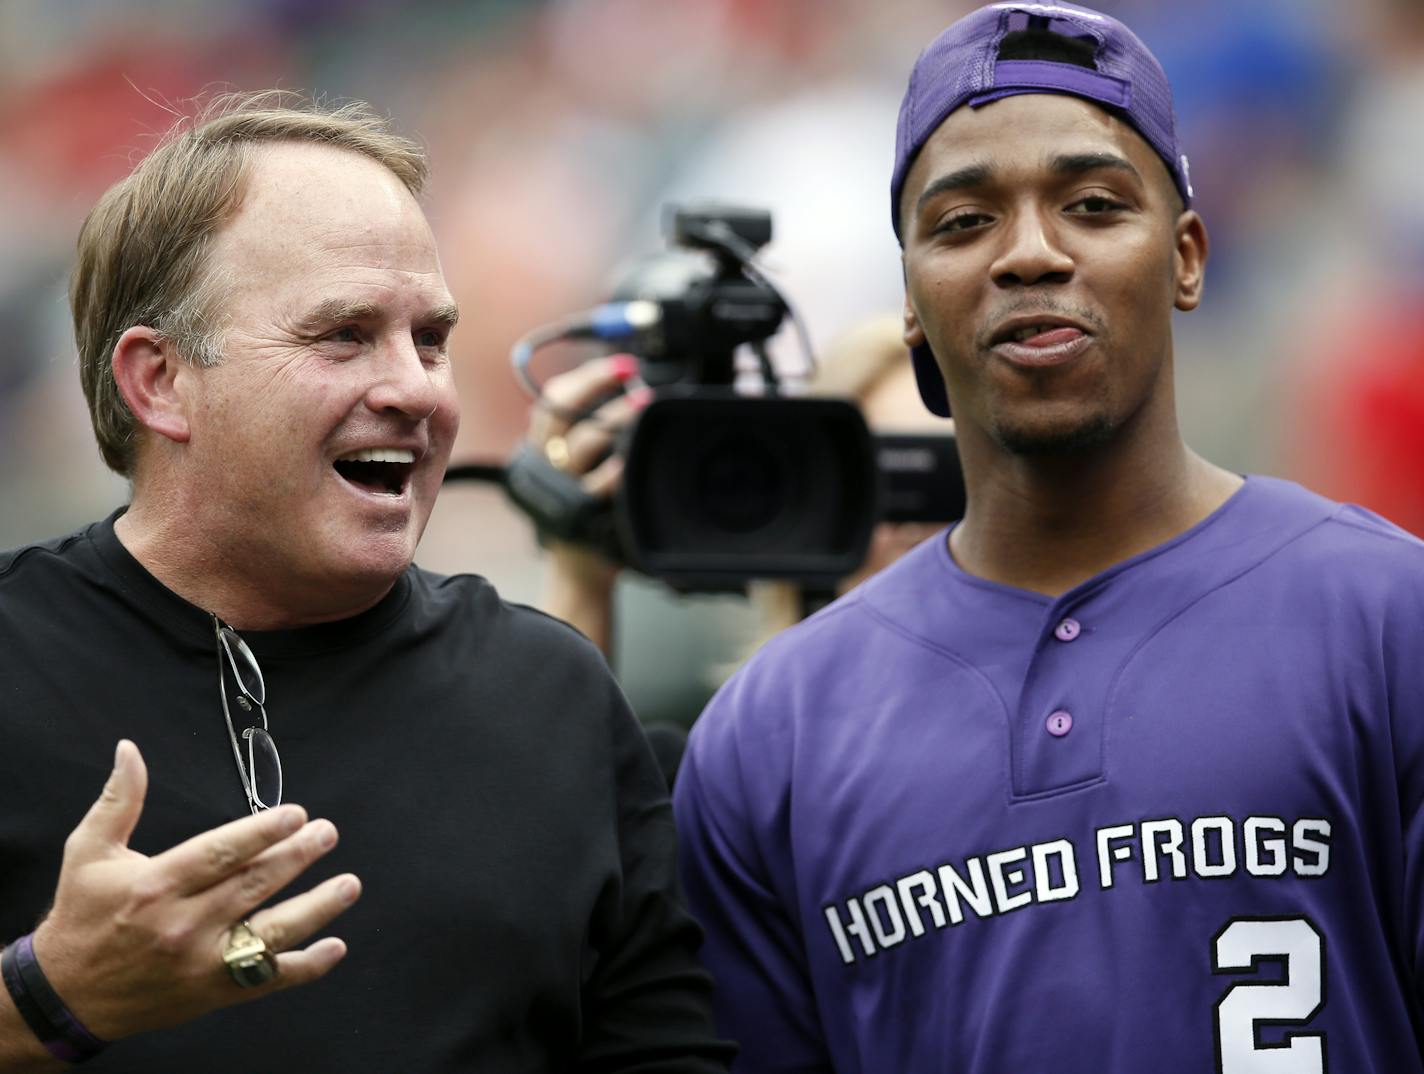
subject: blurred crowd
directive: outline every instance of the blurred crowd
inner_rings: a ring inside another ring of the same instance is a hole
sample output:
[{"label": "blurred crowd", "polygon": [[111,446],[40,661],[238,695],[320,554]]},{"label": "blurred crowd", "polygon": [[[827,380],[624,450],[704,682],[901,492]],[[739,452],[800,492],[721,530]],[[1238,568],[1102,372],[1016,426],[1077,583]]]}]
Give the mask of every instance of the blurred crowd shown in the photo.
[{"label": "blurred crowd", "polygon": [[[80,393],[64,294],[75,234],[88,207],[194,96],[217,89],[282,87],[368,100],[430,149],[435,168],[427,205],[463,317],[454,342],[465,416],[455,461],[502,459],[522,433],[528,405],[508,367],[510,344],[532,327],[601,301],[627,260],[661,247],[660,210],[669,200],[712,196],[771,208],[776,230],[764,264],[803,312],[816,345],[901,302],[900,274],[886,199],[898,101],[917,48],[973,5],[956,0],[411,0],[399,6],[372,0],[61,0],[0,3],[0,548],[67,531],[121,503],[125,489],[99,462]],[[1424,532],[1424,143],[1424,5],[1417,0],[1102,1],[1097,5],[1126,19],[1160,57],[1176,90],[1181,134],[1213,245],[1205,305],[1178,323],[1178,381],[1186,439],[1205,455],[1233,469],[1291,476],[1334,497],[1360,502]],[[536,599],[540,561],[527,524],[491,487],[459,486],[437,508],[419,560],[437,571],[478,570],[514,599]],[[778,361],[802,361],[790,338],[776,341]],[[677,644],[706,645],[710,631],[683,630]]]}]

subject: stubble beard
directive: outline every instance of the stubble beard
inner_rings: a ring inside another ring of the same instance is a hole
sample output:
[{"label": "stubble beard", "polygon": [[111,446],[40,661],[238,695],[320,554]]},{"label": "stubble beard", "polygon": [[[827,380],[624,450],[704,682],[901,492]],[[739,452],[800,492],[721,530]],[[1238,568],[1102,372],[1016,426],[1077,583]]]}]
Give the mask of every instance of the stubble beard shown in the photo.
[{"label": "stubble beard", "polygon": [[1009,454],[1025,458],[1069,458],[1095,450],[1112,439],[1119,426],[1106,415],[1100,412],[1069,428],[1040,429],[995,422],[991,434],[999,446]]}]

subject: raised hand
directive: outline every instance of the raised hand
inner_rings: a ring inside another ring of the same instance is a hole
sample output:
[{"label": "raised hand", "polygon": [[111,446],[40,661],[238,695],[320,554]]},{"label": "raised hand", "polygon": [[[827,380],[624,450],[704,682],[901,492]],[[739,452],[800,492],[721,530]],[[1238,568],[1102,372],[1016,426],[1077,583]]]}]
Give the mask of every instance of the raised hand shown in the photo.
[{"label": "raised hand", "polygon": [[[644,386],[617,395],[618,387],[637,376],[637,358],[624,354],[588,361],[572,370],[551,378],[544,386],[542,400],[532,409],[527,438],[555,467],[578,479],[587,492],[595,496],[611,496],[617,489],[623,473],[623,458],[609,451],[617,435],[650,400],[651,392]],[[609,655],[613,632],[612,620],[613,588],[620,566],[595,549],[564,541],[551,541],[542,605],[547,612],[576,626],[605,653]]]},{"label": "raised hand", "polygon": [[[345,942],[331,936],[298,951],[297,945],[349,907],[360,894],[359,878],[347,873],[254,914],[252,910],[288,884],[337,843],[337,829],[327,820],[308,821],[303,808],[287,804],[207,831],[151,858],[129,849],[127,843],[141,815],[147,786],[146,768],[136,745],[125,739],[117,745],[114,768],[98,799],[67,839],[53,907],[34,934],[35,959],[62,1000],[91,1033],[110,1040],[145,1030],[181,1023],[206,1012],[318,979],[346,955]],[[277,955],[278,977],[259,987],[239,987],[222,959],[222,950],[232,926],[243,918]]]},{"label": "raised hand", "polygon": [[587,361],[574,369],[550,378],[543,388],[543,395],[531,412],[528,440],[544,452],[553,466],[579,478],[587,491],[595,496],[608,495],[615,490],[622,472],[622,458],[608,453],[617,434],[651,398],[647,388],[638,388],[616,395],[618,387],[637,375],[637,358],[622,354]]}]

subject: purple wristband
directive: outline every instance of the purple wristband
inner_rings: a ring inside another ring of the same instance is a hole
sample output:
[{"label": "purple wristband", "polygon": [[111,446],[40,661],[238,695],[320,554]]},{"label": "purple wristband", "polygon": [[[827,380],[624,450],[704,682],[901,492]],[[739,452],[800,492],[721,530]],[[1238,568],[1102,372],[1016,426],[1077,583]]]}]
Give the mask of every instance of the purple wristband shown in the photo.
[{"label": "purple wristband", "polygon": [[92,1034],[65,1005],[43,974],[33,950],[33,934],[28,934],[5,948],[0,958],[0,976],[17,1009],[27,1024],[49,1053],[59,1059],[70,1062],[81,1062],[99,1053],[109,1043]]}]

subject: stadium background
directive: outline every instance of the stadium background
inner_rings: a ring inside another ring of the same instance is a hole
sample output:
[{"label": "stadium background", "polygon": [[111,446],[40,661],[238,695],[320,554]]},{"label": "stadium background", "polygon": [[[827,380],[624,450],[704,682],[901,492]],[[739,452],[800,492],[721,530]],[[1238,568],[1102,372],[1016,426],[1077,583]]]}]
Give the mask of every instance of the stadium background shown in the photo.
[{"label": "stadium background", "polygon": [[[463,317],[454,346],[465,415],[455,461],[502,457],[521,433],[527,404],[508,370],[509,345],[532,326],[601,300],[622,261],[659,248],[658,211],[667,200],[702,194],[770,207],[777,232],[766,263],[803,311],[817,343],[901,300],[886,196],[897,105],[913,56],[949,21],[974,5],[951,0],[482,0],[388,3],[377,0],[0,0],[0,548],[67,532],[122,503],[124,484],[104,470],[92,441],[77,376],[64,291],[76,231],[96,196],[150,146],[185,100],[207,90],[280,87],[368,100],[431,150],[434,172],[426,204]],[[1424,0],[1192,0],[1102,0],[1157,51],[1176,89],[1180,131],[1213,245],[1205,306],[1178,324],[1179,399],[1187,438],[1200,452],[1233,469],[1286,475],[1424,530],[1424,71]],[[540,564],[528,527],[491,488],[449,488],[420,549],[423,566],[486,573],[512,599],[537,600]],[[704,649],[740,611],[711,598],[661,644]],[[634,614],[619,641],[623,653],[653,651]],[[630,687],[640,710],[658,709],[657,694]]]}]

